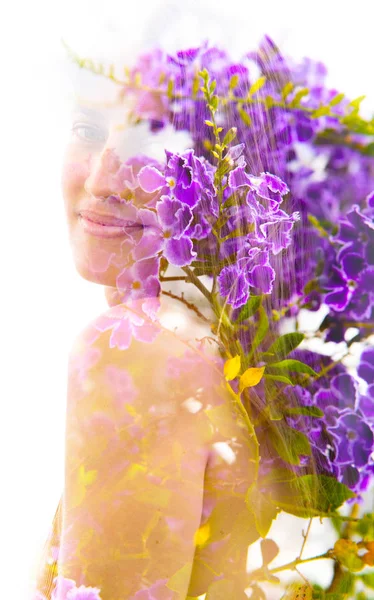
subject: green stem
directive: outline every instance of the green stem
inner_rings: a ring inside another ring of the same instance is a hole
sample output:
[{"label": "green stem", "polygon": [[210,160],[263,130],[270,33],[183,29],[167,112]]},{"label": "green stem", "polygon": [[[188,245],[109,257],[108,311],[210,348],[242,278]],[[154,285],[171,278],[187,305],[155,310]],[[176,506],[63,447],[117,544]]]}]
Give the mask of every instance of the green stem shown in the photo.
[{"label": "green stem", "polygon": [[294,570],[300,565],[309,563],[315,561],[325,559],[334,559],[331,555],[331,550],[329,550],[323,554],[308,558],[304,559],[298,558],[282,566],[267,570],[259,569],[249,574],[249,582],[257,581],[261,579],[266,580],[268,574],[274,575],[283,571],[290,570]]},{"label": "green stem", "polygon": [[275,574],[285,570],[292,570],[299,565],[323,559],[334,559],[331,555],[331,551],[329,549],[328,551],[320,555],[308,558],[302,559],[297,559],[283,566],[274,568],[269,571],[271,574]]},{"label": "green stem", "polygon": [[187,280],[191,281],[208,300],[213,305],[211,292],[205,287],[199,279],[194,273],[188,266],[184,266],[186,267],[181,267],[182,269],[188,276]]}]

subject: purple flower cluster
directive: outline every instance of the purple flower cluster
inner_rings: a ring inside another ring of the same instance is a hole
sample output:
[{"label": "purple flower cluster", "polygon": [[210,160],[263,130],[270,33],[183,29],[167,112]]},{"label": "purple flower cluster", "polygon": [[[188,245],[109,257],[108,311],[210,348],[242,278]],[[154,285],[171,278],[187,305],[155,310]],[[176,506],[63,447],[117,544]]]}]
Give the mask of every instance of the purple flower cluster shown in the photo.
[{"label": "purple flower cluster", "polygon": [[289,425],[306,434],[311,445],[313,459],[319,473],[335,477],[357,493],[365,491],[374,472],[374,384],[374,351],[369,349],[362,352],[358,375],[369,384],[365,395],[360,390],[357,380],[348,373],[343,365],[339,364],[332,366],[331,359],[308,351],[295,351],[293,355],[311,365],[330,369],[328,373],[318,379],[306,388],[299,385],[284,388],[284,399],[300,407],[316,407],[324,413],[322,418],[307,416],[288,416],[287,421]]},{"label": "purple flower cluster", "polygon": [[[170,55],[158,50],[141,57],[131,73],[125,91],[135,95],[137,116],[149,120],[152,132],[171,122],[176,129],[189,131],[193,148],[181,154],[166,153],[165,167],[153,164],[145,165],[137,175],[137,184],[144,193],[158,197],[141,216],[147,223],[142,239],[133,252],[135,259],[149,261],[147,287],[156,286],[161,255],[173,266],[194,268],[214,279],[223,304],[231,306],[236,316],[251,296],[268,295],[264,306],[270,321],[273,309],[297,316],[301,306],[316,311],[323,303],[330,310],[319,331],[327,330],[325,341],[343,341],[347,328],[357,325],[362,339],[367,338],[374,317],[374,170],[372,152],[366,151],[372,141],[361,122],[354,104],[326,84],[326,69],[323,64],[306,59],[300,63],[284,58],[270,39],[266,37],[257,51],[248,53],[238,62],[232,61],[226,51],[206,44]],[[335,476],[354,490],[364,490],[372,473],[373,429],[373,356],[367,352],[363,355],[358,375],[369,384],[365,394],[359,393],[354,379],[339,365],[307,389],[296,386],[287,390],[301,406],[313,406],[323,411],[324,417],[287,417],[289,424],[307,433],[319,472]],[[221,178],[210,154],[216,143],[209,108],[198,72],[207,69],[217,95],[227,100],[218,110],[215,119],[224,132],[235,129],[235,144],[226,150],[225,159],[229,167]],[[236,332],[244,352],[250,351],[257,319],[249,327]],[[123,275],[123,284],[133,285],[140,273]],[[267,403],[259,385],[257,392],[263,406]],[[273,337],[279,335],[276,322],[271,323]],[[304,360],[309,366],[313,360],[310,353]]]},{"label": "purple flower cluster", "polygon": [[[250,287],[264,294],[271,293],[275,272],[270,263],[270,256],[278,254],[290,244],[292,227],[298,219],[298,213],[288,214],[280,208],[283,197],[290,190],[278,177],[264,172],[257,177],[247,174],[242,145],[231,148],[231,157],[235,157],[235,167],[223,181],[225,187],[223,206],[231,196],[237,196],[237,201],[220,210],[216,188],[213,182],[215,169],[204,159],[196,157],[192,149],[180,155],[166,151],[166,166],[163,172],[152,166],[142,168],[138,176],[140,185],[146,193],[164,191],[156,205],[156,215],[152,214],[148,219],[154,219],[154,226],[144,233],[141,244],[152,249],[154,256],[160,251],[170,264],[178,267],[189,266],[195,259],[204,262],[205,250],[208,244],[216,256],[217,264],[221,266],[218,278],[219,292],[235,309],[248,301]],[[220,232],[221,243],[217,242],[213,229],[219,217],[226,222]],[[159,236],[157,243],[153,237],[159,223]],[[147,244],[147,236],[152,236],[152,244]],[[198,244],[203,239],[203,245]]]},{"label": "purple flower cluster", "polygon": [[373,315],[374,301],[374,192],[367,197],[367,209],[362,212],[356,204],[351,209],[346,216],[339,219],[339,230],[334,239],[340,246],[336,256],[336,263],[330,266],[330,270],[322,279],[322,286],[328,290],[324,301],[333,311],[344,312],[345,319],[353,321],[370,319]]}]

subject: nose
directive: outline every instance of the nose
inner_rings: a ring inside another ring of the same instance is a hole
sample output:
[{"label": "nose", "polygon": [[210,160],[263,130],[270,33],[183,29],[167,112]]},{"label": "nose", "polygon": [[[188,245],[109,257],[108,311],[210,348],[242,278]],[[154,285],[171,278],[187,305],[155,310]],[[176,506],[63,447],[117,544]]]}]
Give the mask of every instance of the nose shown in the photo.
[{"label": "nose", "polygon": [[85,188],[88,193],[97,196],[107,197],[115,193],[121,194],[124,190],[124,179],[120,178],[118,172],[120,168],[129,158],[133,158],[140,149],[140,145],[133,128],[121,120],[116,121],[111,124],[105,145],[100,151],[91,154],[89,164],[89,174],[85,183]]},{"label": "nose", "polygon": [[111,147],[106,146],[100,153],[91,155],[89,162],[89,173],[84,186],[87,193],[97,197],[108,197],[112,194],[120,192],[116,175],[121,164],[121,161],[115,149]]}]

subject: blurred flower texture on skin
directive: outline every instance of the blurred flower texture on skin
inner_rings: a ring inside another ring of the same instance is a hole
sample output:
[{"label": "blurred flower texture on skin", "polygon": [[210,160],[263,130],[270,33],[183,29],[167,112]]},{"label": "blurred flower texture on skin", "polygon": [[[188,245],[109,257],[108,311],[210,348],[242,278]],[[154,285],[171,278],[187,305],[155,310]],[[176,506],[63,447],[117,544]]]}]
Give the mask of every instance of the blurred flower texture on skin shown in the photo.
[{"label": "blurred flower texture on skin", "polygon": [[80,585],[82,586],[76,586],[75,582],[60,575],[54,579],[54,583],[55,587],[52,593],[52,600],[101,600],[100,589],[88,586]]}]

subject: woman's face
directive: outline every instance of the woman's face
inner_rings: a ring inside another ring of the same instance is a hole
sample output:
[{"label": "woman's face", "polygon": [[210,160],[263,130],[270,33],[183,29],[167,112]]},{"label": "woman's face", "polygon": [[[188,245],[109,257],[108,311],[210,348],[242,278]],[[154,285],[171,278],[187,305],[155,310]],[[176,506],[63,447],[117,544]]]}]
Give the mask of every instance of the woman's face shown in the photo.
[{"label": "woman's face", "polygon": [[[62,177],[62,187],[71,243],[76,267],[81,276],[91,281],[113,287],[117,285],[119,275],[135,263],[132,251],[142,240],[144,233],[144,209],[143,220],[139,218],[138,209],[152,208],[160,194],[146,194],[137,183],[136,175],[143,166],[153,162],[140,157],[139,146],[133,140],[137,127],[131,126],[129,117],[130,113],[123,100],[116,100],[110,103],[99,103],[87,102],[77,103],[72,112],[71,132],[64,158]],[[159,233],[155,231],[155,240]]]}]

